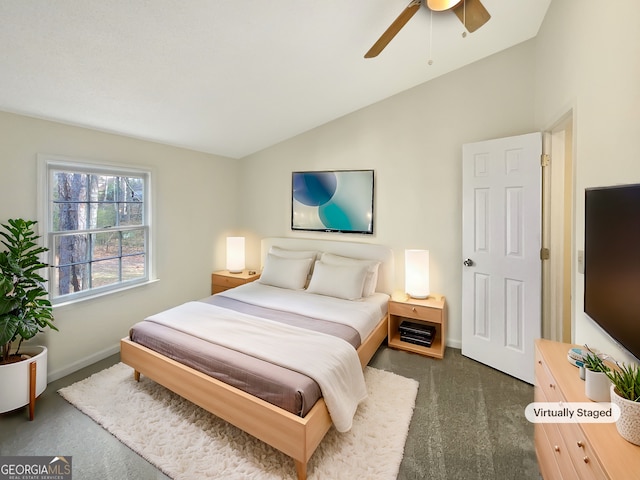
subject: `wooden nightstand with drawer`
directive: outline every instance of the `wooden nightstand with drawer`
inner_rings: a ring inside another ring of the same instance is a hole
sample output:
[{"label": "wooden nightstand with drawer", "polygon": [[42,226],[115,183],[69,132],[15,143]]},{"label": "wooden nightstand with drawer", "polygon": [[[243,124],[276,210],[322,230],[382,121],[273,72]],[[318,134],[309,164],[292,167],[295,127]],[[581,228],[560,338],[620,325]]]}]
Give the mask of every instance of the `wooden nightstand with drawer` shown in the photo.
[{"label": "wooden nightstand with drawer", "polygon": [[212,294],[219,293],[238,286],[257,280],[260,276],[260,274],[252,270],[245,270],[240,273],[232,273],[226,270],[221,271],[217,271],[212,274],[212,279],[211,290]]},{"label": "wooden nightstand with drawer", "polygon": [[[441,295],[431,295],[426,299],[415,299],[401,294],[393,296],[389,303],[388,346],[395,348],[441,359],[444,355],[446,343],[447,310],[445,297]],[[432,327],[434,332],[430,346],[412,343],[402,338],[400,325],[406,322]]]}]

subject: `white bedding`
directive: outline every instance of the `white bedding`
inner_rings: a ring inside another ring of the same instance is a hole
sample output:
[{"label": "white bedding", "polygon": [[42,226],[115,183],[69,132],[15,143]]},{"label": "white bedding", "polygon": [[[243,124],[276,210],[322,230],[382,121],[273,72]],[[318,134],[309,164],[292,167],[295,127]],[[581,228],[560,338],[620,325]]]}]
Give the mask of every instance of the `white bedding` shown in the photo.
[{"label": "white bedding", "polygon": [[252,282],[217,294],[236,300],[266,308],[294,313],[320,319],[348,325],[355,329],[359,332],[362,342],[366,339],[386,313],[389,296],[382,293],[376,293],[363,299],[355,301],[308,293],[301,290],[292,290],[265,285],[258,282]]},{"label": "white bedding", "polygon": [[[314,379],[318,384],[336,429],[341,432],[349,431],[358,405],[367,395],[362,368],[356,350],[347,342],[337,337],[252,316],[201,302],[190,302],[149,317],[145,320],[161,324],[228,348],[244,352],[264,360],[304,374]],[[325,307],[323,311],[333,311],[333,307]],[[377,311],[376,323],[382,318]]]}]

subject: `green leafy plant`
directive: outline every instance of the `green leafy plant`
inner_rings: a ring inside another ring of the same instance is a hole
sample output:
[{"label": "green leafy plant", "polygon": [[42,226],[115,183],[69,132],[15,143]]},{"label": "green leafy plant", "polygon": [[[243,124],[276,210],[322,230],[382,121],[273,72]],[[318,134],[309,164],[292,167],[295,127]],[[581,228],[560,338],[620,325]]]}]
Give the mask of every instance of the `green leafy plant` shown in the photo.
[{"label": "green leafy plant", "polygon": [[633,364],[618,364],[619,370],[615,369],[605,373],[610,380],[611,380],[618,395],[633,402],[640,402],[640,366]]},{"label": "green leafy plant", "polygon": [[38,245],[36,240],[40,237],[34,232],[34,225],[38,222],[19,219],[9,219],[7,224],[0,224],[6,231],[0,231],[1,243],[8,249],[0,253],[0,363],[9,363],[12,343],[19,339],[16,356],[24,339],[28,340],[48,327],[54,330],[58,330],[53,324],[53,316],[51,304],[47,298],[47,291],[44,286],[46,280],[37,272],[48,265],[42,262],[38,256],[48,250]]},{"label": "green leafy plant", "polygon": [[584,360],[584,364],[585,368],[595,372],[601,372],[606,373],[610,371],[610,369],[604,362],[602,358],[595,354],[590,352],[586,356]]}]

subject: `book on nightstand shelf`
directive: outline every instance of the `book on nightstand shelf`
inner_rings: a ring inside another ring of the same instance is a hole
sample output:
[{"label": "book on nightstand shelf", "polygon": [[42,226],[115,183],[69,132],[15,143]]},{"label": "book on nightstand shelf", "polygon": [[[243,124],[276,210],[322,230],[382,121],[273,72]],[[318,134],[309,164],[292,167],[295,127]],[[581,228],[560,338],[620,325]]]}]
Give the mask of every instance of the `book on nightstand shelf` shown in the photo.
[{"label": "book on nightstand shelf", "polygon": [[423,337],[416,335],[406,334],[400,333],[400,340],[404,342],[410,343],[426,347],[431,347],[433,341],[432,337]]},{"label": "book on nightstand shelf", "polygon": [[400,340],[406,342],[427,347],[431,347],[435,333],[435,327],[431,325],[407,321],[406,320],[401,322],[398,328],[400,335]]},{"label": "book on nightstand shelf", "polygon": [[398,328],[401,333],[414,334],[420,336],[425,336],[432,337],[435,333],[435,326],[430,325],[407,321],[406,320],[401,322]]}]

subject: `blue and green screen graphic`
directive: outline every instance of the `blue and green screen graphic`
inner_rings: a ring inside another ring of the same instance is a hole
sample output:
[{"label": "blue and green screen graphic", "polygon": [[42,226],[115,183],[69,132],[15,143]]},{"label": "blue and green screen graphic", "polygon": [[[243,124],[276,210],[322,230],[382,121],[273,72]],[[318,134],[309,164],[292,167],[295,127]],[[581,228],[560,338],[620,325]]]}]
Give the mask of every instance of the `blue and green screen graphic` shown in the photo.
[{"label": "blue and green screen graphic", "polygon": [[373,170],[368,170],[348,171],[294,172],[292,180],[292,229],[298,230],[336,231],[354,233],[373,233]]}]

